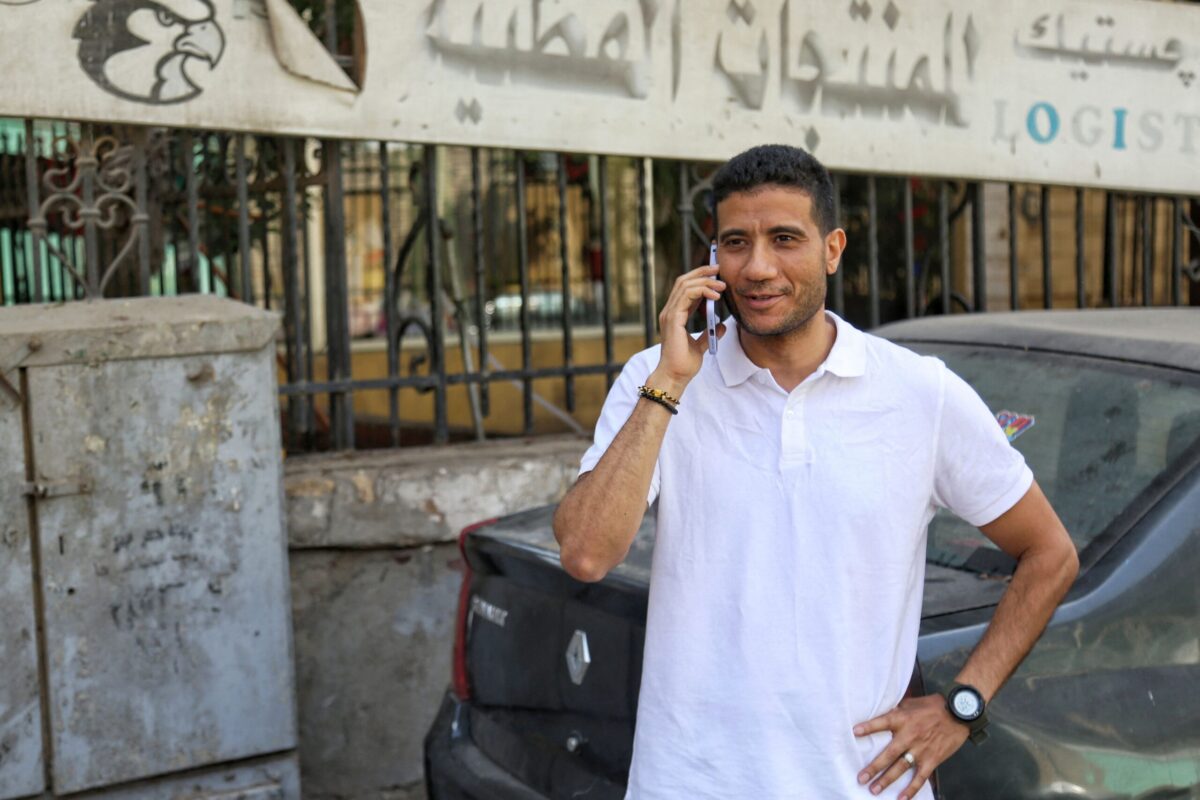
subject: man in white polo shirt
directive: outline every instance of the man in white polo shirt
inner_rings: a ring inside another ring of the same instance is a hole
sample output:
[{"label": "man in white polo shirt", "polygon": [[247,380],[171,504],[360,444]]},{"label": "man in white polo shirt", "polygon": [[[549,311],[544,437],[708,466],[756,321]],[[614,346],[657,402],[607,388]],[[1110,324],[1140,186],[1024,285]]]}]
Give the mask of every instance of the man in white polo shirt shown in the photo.
[{"label": "man in white polo shirt", "polygon": [[[824,309],[826,278],[837,270],[847,237],[835,224],[832,182],[824,168],[806,152],[785,146],[761,146],[724,164],[713,183],[718,212],[718,267],[702,267],[679,277],[660,315],[661,344],[631,358],[607,398],[579,478],[558,509],[554,522],[564,568],[579,580],[598,581],[626,555],[649,501],[659,499],[642,678],[628,798],[635,800],[884,797],[931,798],[927,777],[968,739],[981,740],[985,704],[1027,654],[1075,576],[1078,564],[1073,544],[1024,463],[975,392],[941,363],[862,332]],[[985,636],[958,676],[952,703],[940,695],[903,699],[916,657],[927,526],[937,507],[946,507],[980,529],[1019,563]],[[685,325],[701,301],[724,293],[733,317],[718,329],[719,352],[709,356],[706,335],[693,339]]]}]

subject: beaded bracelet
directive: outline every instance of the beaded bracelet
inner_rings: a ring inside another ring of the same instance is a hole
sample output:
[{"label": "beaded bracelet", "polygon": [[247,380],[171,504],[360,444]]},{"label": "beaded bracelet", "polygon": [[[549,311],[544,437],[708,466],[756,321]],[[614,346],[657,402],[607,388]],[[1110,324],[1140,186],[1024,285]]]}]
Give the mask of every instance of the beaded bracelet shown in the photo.
[{"label": "beaded bracelet", "polygon": [[638,388],[639,396],[661,405],[674,415],[678,414],[678,400],[663,390],[659,390],[643,385]]},{"label": "beaded bracelet", "polygon": [[662,399],[674,406],[678,406],[680,401],[676,398],[663,390],[654,389],[645,385],[639,386],[639,396],[648,397],[654,399]]}]

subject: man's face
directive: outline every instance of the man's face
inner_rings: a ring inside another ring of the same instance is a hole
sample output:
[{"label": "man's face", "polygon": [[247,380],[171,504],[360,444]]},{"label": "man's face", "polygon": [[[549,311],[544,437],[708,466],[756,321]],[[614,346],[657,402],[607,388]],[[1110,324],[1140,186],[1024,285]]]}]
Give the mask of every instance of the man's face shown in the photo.
[{"label": "man's face", "polygon": [[808,193],[795,188],[767,185],[752,191],[731,194],[718,205],[718,259],[721,279],[727,283],[726,299],[741,329],[755,336],[782,336],[804,327],[824,305],[827,277],[836,271],[845,243],[845,233],[837,228],[823,237],[813,217],[811,199]]}]

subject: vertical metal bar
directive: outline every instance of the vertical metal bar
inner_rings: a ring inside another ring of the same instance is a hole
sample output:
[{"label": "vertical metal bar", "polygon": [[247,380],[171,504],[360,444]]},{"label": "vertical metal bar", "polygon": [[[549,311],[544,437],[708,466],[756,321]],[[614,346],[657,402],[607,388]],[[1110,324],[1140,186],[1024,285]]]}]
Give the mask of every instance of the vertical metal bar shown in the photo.
[{"label": "vertical metal bar", "polygon": [[910,319],[916,317],[916,287],[914,233],[912,179],[906,175],[903,186],[905,267],[905,300],[906,318]]},{"label": "vertical metal bar", "polygon": [[[99,274],[102,279],[112,261],[113,256],[110,238],[104,230],[97,225],[98,258]],[[97,283],[97,295],[102,297],[105,289]]]},{"label": "vertical metal bar", "polygon": [[1044,184],[1041,188],[1040,201],[1041,255],[1042,261],[1043,307],[1047,309],[1052,308],[1053,300],[1051,244],[1050,225],[1050,187]]},{"label": "vertical metal bar", "polygon": [[[387,377],[392,378],[399,377],[399,344],[397,336],[395,272],[393,268],[393,240],[391,222],[390,170],[387,141],[379,141],[379,165],[381,222],[384,274],[384,292],[383,307],[386,343],[386,359]],[[388,418],[390,442],[393,447],[400,446],[399,405],[399,388],[391,385],[388,390]]]},{"label": "vertical metal bar", "polygon": [[[26,148],[27,201],[32,204],[29,209],[30,218],[28,223],[31,235],[31,252],[25,264],[43,265],[43,272],[39,277],[44,279],[41,285],[44,301],[65,299],[66,293],[63,276],[64,267],[50,252],[46,236],[46,222],[39,207],[41,203],[37,159],[44,159],[48,167],[53,161],[55,149],[52,126],[46,133],[46,140],[30,139],[35,129],[34,121],[26,118]],[[40,232],[35,233],[35,227],[40,228]]]},{"label": "vertical metal bar", "polygon": [[1020,309],[1019,280],[1018,245],[1017,190],[1015,183],[1009,183],[1007,189],[1007,209],[1008,227],[1010,308],[1015,311]]},{"label": "vertical metal bar", "polygon": [[427,231],[426,242],[430,279],[432,351],[432,367],[437,379],[434,402],[435,406],[435,443],[445,444],[448,440],[447,394],[442,297],[442,278],[440,258],[440,250],[442,231],[438,205],[438,156],[436,146],[428,143],[423,149],[423,188],[427,219]]},{"label": "vertical metal bar", "polygon": [[649,207],[647,182],[652,178],[652,172],[646,168],[651,162],[646,158],[638,158],[637,163],[638,194],[637,200],[639,250],[642,281],[642,316],[644,340],[645,347],[651,347],[655,337],[655,310],[653,268],[650,250],[650,229],[648,223]]},{"label": "vertical metal bar", "polygon": [[[185,247],[181,242],[183,227],[187,224],[178,220],[182,211],[180,202],[174,198],[163,200],[161,214],[164,260],[160,270],[162,294],[181,295],[181,277],[184,267],[183,263]],[[176,136],[173,132],[168,136],[165,147],[169,171],[182,173],[183,150],[181,138],[182,134]],[[167,256],[168,252],[170,256],[168,269]]]},{"label": "vertical metal bar", "polygon": [[[324,275],[327,369],[327,376],[330,381],[349,380],[351,373],[349,323],[348,318],[349,306],[345,241],[346,232],[343,178],[344,174],[340,140],[322,140],[322,152],[326,182],[324,188],[325,234],[325,256]],[[352,448],[354,443],[354,420],[351,394],[347,391],[332,391],[329,397],[333,447],[340,450]]]},{"label": "vertical metal bar", "polygon": [[[104,277],[108,267],[111,263],[114,255],[110,236],[102,229],[97,224],[97,239],[99,246],[99,255],[98,262],[101,279]],[[103,296],[105,288],[97,284],[97,296]]]},{"label": "vertical metal bar", "polygon": [[[611,389],[616,369],[614,363],[613,302],[611,264],[611,236],[608,203],[608,177],[607,158],[601,155],[598,159],[598,189],[600,197],[601,250],[602,280],[604,299],[604,315],[603,319],[604,331],[605,371],[606,391]],[[685,239],[690,239],[691,233],[689,229],[684,232]]]},{"label": "vertical metal bar", "polygon": [[1181,198],[1176,197],[1171,200],[1171,240],[1170,297],[1169,302],[1176,306],[1181,305],[1181,285],[1184,267],[1182,252],[1183,228],[1183,209]]},{"label": "vertical metal bar", "polygon": [[1142,291],[1143,305],[1148,306],[1153,305],[1153,277],[1155,237],[1154,232],[1154,218],[1155,204],[1153,198],[1144,196],[1138,198],[1141,221],[1142,260]]},{"label": "vertical metal bar", "polygon": [[198,178],[196,172],[195,140],[192,131],[187,131],[183,136],[184,164],[186,184],[186,194],[189,256],[188,263],[188,279],[185,286],[182,281],[178,287],[179,293],[194,293],[200,290],[200,229],[198,187]]},{"label": "vertical metal bar", "polygon": [[1130,294],[1132,302],[1136,304],[1138,300],[1139,285],[1138,273],[1142,263],[1141,253],[1138,248],[1141,241],[1141,236],[1143,228],[1142,218],[1144,210],[1141,197],[1135,196],[1132,199],[1134,205],[1133,224],[1131,234],[1132,248],[1131,246],[1132,268]]},{"label": "vertical metal bar", "polygon": [[[15,301],[11,284],[15,282],[16,272],[19,265],[27,261],[21,239],[19,230],[15,226],[8,228],[0,228],[0,307]],[[22,159],[22,167],[17,166],[14,159],[5,159],[0,169],[0,186],[10,187],[19,185],[18,171],[23,168],[27,151],[24,139],[18,134],[14,134],[15,143],[10,144],[0,135],[0,156],[15,156],[19,154]],[[23,215],[26,221],[32,214],[28,212]],[[9,258],[5,258],[5,253],[9,254]]]},{"label": "vertical metal bar", "polygon": [[[15,302],[13,286],[18,268],[28,261],[19,230],[0,228],[0,306],[5,306]],[[0,174],[0,181],[4,181],[16,176]],[[11,253],[11,258],[5,259],[5,252]]]},{"label": "vertical metal bar", "polygon": [[148,130],[143,128],[139,133],[136,146],[135,175],[135,200],[136,210],[132,220],[138,237],[138,256],[137,293],[142,296],[148,296],[150,292],[151,253],[149,204],[148,195],[148,161],[151,142]]},{"label": "vertical metal bar", "polygon": [[567,195],[566,156],[560,153],[557,159],[557,185],[558,207],[559,249],[561,269],[561,287],[563,342],[563,363],[568,372],[564,375],[565,387],[565,401],[567,410],[571,412],[575,411],[575,390],[574,377],[569,371],[573,364],[573,336],[571,316],[571,292],[567,208],[568,199]]},{"label": "vertical metal bar", "polygon": [[[264,224],[260,228],[259,244],[262,255],[263,271],[263,307],[269,311],[272,307],[272,298],[273,286],[271,276],[271,264],[270,231],[268,225]],[[265,163],[265,157],[260,154],[260,163]],[[264,188],[264,197],[267,192]]]},{"label": "vertical metal bar", "polygon": [[[240,260],[240,292],[242,301],[249,304],[254,304],[252,274],[251,242],[250,235],[248,174],[245,151],[246,134],[238,134],[236,138],[236,171],[238,214],[238,245]],[[226,265],[231,269],[233,265]]]},{"label": "vertical metal bar", "polygon": [[523,433],[530,434],[533,429],[533,394],[532,379],[529,374],[532,367],[532,354],[529,306],[530,298],[528,251],[527,211],[526,184],[524,170],[524,152],[519,150],[514,152],[514,160],[516,172],[518,265],[521,301],[520,308],[521,343],[523,380]]},{"label": "vertical metal bar", "polygon": [[[149,219],[147,213],[145,223],[139,223],[136,218],[146,212],[135,210],[130,216],[132,235],[137,236],[136,255],[136,261],[132,267],[124,270],[126,277],[126,296],[142,297],[148,294],[143,288],[143,272],[142,263],[148,263],[144,272],[147,286],[149,273],[148,262],[143,260],[143,239],[145,241]],[[138,157],[135,150],[133,171],[134,201],[135,207],[145,209],[138,203],[137,184],[137,165]]]},{"label": "vertical metal bar", "polygon": [[[51,238],[63,252],[71,254],[75,259],[73,263],[77,266],[83,263],[84,258],[82,242],[80,236],[74,233],[65,233],[48,236],[43,254],[47,264],[51,264],[49,246]],[[84,295],[82,286],[61,259],[55,258],[54,261],[58,263],[58,274],[61,300],[81,299]],[[70,136],[70,131],[65,122],[58,134],[64,140],[62,149],[64,157],[69,158],[69,148],[66,144]],[[49,149],[52,160],[58,148],[52,139]]]},{"label": "vertical metal bar", "polygon": [[972,258],[974,309],[978,312],[985,312],[987,308],[987,277],[984,193],[982,184],[976,181],[972,186],[971,204]]},{"label": "vertical metal bar", "polygon": [[84,222],[85,252],[85,296],[92,297],[98,293],[102,267],[100,263],[98,216],[98,211],[95,207],[95,180],[97,168],[96,148],[92,124],[83,124],[82,129],[80,156],[77,160],[77,166],[82,176],[82,208],[80,215]]},{"label": "vertical metal bar", "polygon": [[939,238],[939,247],[941,258],[941,314],[951,314],[951,273],[949,223],[949,211],[950,199],[948,182],[942,181],[939,186],[939,205],[938,216]]},{"label": "vertical metal bar", "polygon": [[27,264],[26,251],[22,246],[17,231],[10,231],[11,236],[8,240],[11,244],[11,265],[6,268],[3,252],[5,241],[4,230],[0,230],[0,307],[16,302],[15,291],[15,284],[17,272],[21,265]]},{"label": "vertical metal bar", "polygon": [[[303,317],[299,279],[299,223],[297,211],[297,193],[295,139],[284,137],[281,141],[284,158],[284,197],[283,210],[284,224],[282,248],[282,276],[285,301],[284,325],[287,357],[288,383],[296,382],[302,373],[302,329]],[[308,429],[307,397],[300,395],[288,395],[287,406],[290,447],[296,447]]]},{"label": "vertical metal bar", "polygon": [[[694,210],[690,196],[689,167],[687,163],[679,162],[679,185],[680,195],[678,209],[680,213],[681,233],[681,256],[680,273],[687,272],[692,268],[692,226],[694,214]],[[608,298],[606,296],[605,305],[607,309]]]},{"label": "vertical metal bar", "polygon": [[880,325],[879,268],[879,252],[877,214],[877,191],[876,178],[873,174],[868,176],[867,182],[868,196],[868,273],[869,327],[874,328]]},{"label": "vertical metal bar", "polygon": [[[305,178],[305,184],[299,187],[298,198],[300,209],[299,222],[301,256],[298,265],[299,270],[297,279],[302,300],[302,320],[300,332],[304,357],[299,380],[310,381],[315,379],[315,352],[313,331],[314,309],[316,291],[313,287],[313,250],[310,227],[306,222],[313,218],[307,159],[303,154],[308,142],[304,139],[297,139],[297,145],[300,149],[300,157],[297,163],[298,174]],[[332,437],[329,417],[318,413],[315,393],[311,392],[305,395],[308,428],[304,432],[304,449],[311,450],[316,447],[316,435],[321,424]]]},{"label": "vertical metal bar", "polygon": [[37,153],[37,142],[32,119],[25,119],[25,162],[26,190],[29,218],[28,225],[31,237],[30,258],[26,265],[29,274],[32,299],[35,303],[43,302],[44,294],[42,288],[42,245],[46,230],[46,222],[41,211],[38,184]]},{"label": "vertical metal bar", "polygon": [[337,4],[336,0],[324,0],[324,12],[325,32],[324,41],[327,48],[336,59],[337,54],[338,32],[337,25],[336,8]]},{"label": "vertical metal bar", "polygon": [[[13,286],[15,282],[18,266],[28,262],[19,229],[9,228],[8,251],[11,255],[11,260],[6,269],[4,230],[0,229],[0,306],[15,302]],[[16,186],[21,182],[18,173],[27,166],[28,156],[27,142],[18,133],[16,143],[10,148],[4,148],[5,142],[0,137],[0,154],[16,156],[19,147],[23,163],[19,166],[14,160],[6,160],[5,166],[0,169],[0,183],[7,186]],[[33,214],[26,199],[27,212],[24,216],[26,222]],[[30,242],[33,236],[29,235]],[[28,146],[32,147],[31,141]]]},{"label": "vertical metal bar", "polygon": [[1075,193],[1075,241],[1076,263],[1076,307],[1081,309],[1086,307],[1086,269],[1084,231],[1084,194],[1082,188],[1076,188]]},{"label": "vertical metal bar", "polygon": [[[833,276],[832,283],[834,313],[844,317],[845,311],[845,294],[844,285],[845,259],[844,254],[842,260]],[[841,198],[842,182],[840,174],[832,174],[834,194],[834,207],[835,223],[837,227],[843,227]]]},{"label": "vertical metal bar", "polygon": [[481,414],[485,417],[490,414],[490,383],[485,379],[489,369],[488,358],[486,305],[488,297],[484,255],[484,234],[482,204],[480,149],[474,146],[471,150],[472,187],[471,191],[473,242],[473,254],[476,290],[476,326],[478,334],[478,354],[480,379],[479,388]]},{"label": "vertical metal bar", "polygon": [[1116,198],[1112,192],[1106,192],[1105,223],[1105,254],[1106,260],[1105,269],[1109,306],[1116,308],[1120,303],[1120,289],[1118,279],[1117,207]]},{"label": "vertical metal bar", "polygon": [[[226,281],[228,281],[228,253],[219,251],[224,243],[227,251],[228,238],[219,236],[215,241],[204,243],[207,254],[206,262],[207,290],[210,294],[218,295],[217,280],[221,269],[218,265],[218,259],[225,259]],[[207,168],[206,162],[210,159],[210,142],[217,141],[216,155],[212,160],[216,162],[219,169],[224,172],[225,166],[224,161],[225,155],[221,148],[219,135],[208,133],[201,136],[201,175],[204,175]],[[205,205],[203,229],[212,228],[213,210],[213,203],[208,201]],[[213,188],[220,189],[220,179],[218,177]],[[229,286],[226,282],[226,290],[230,295]]]}]

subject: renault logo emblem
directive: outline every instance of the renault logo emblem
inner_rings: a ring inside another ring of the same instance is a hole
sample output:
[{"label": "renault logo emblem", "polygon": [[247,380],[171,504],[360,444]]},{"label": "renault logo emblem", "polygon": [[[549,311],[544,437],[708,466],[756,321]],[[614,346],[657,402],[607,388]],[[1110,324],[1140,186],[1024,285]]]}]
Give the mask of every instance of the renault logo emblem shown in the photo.
[{"label": "renault logo emblem", "polygon": [[566,651],[566,659],[571,680],[576,685],[581,685],[591,662],[589,647],[586,633],[581,630],[575,630]]}]

